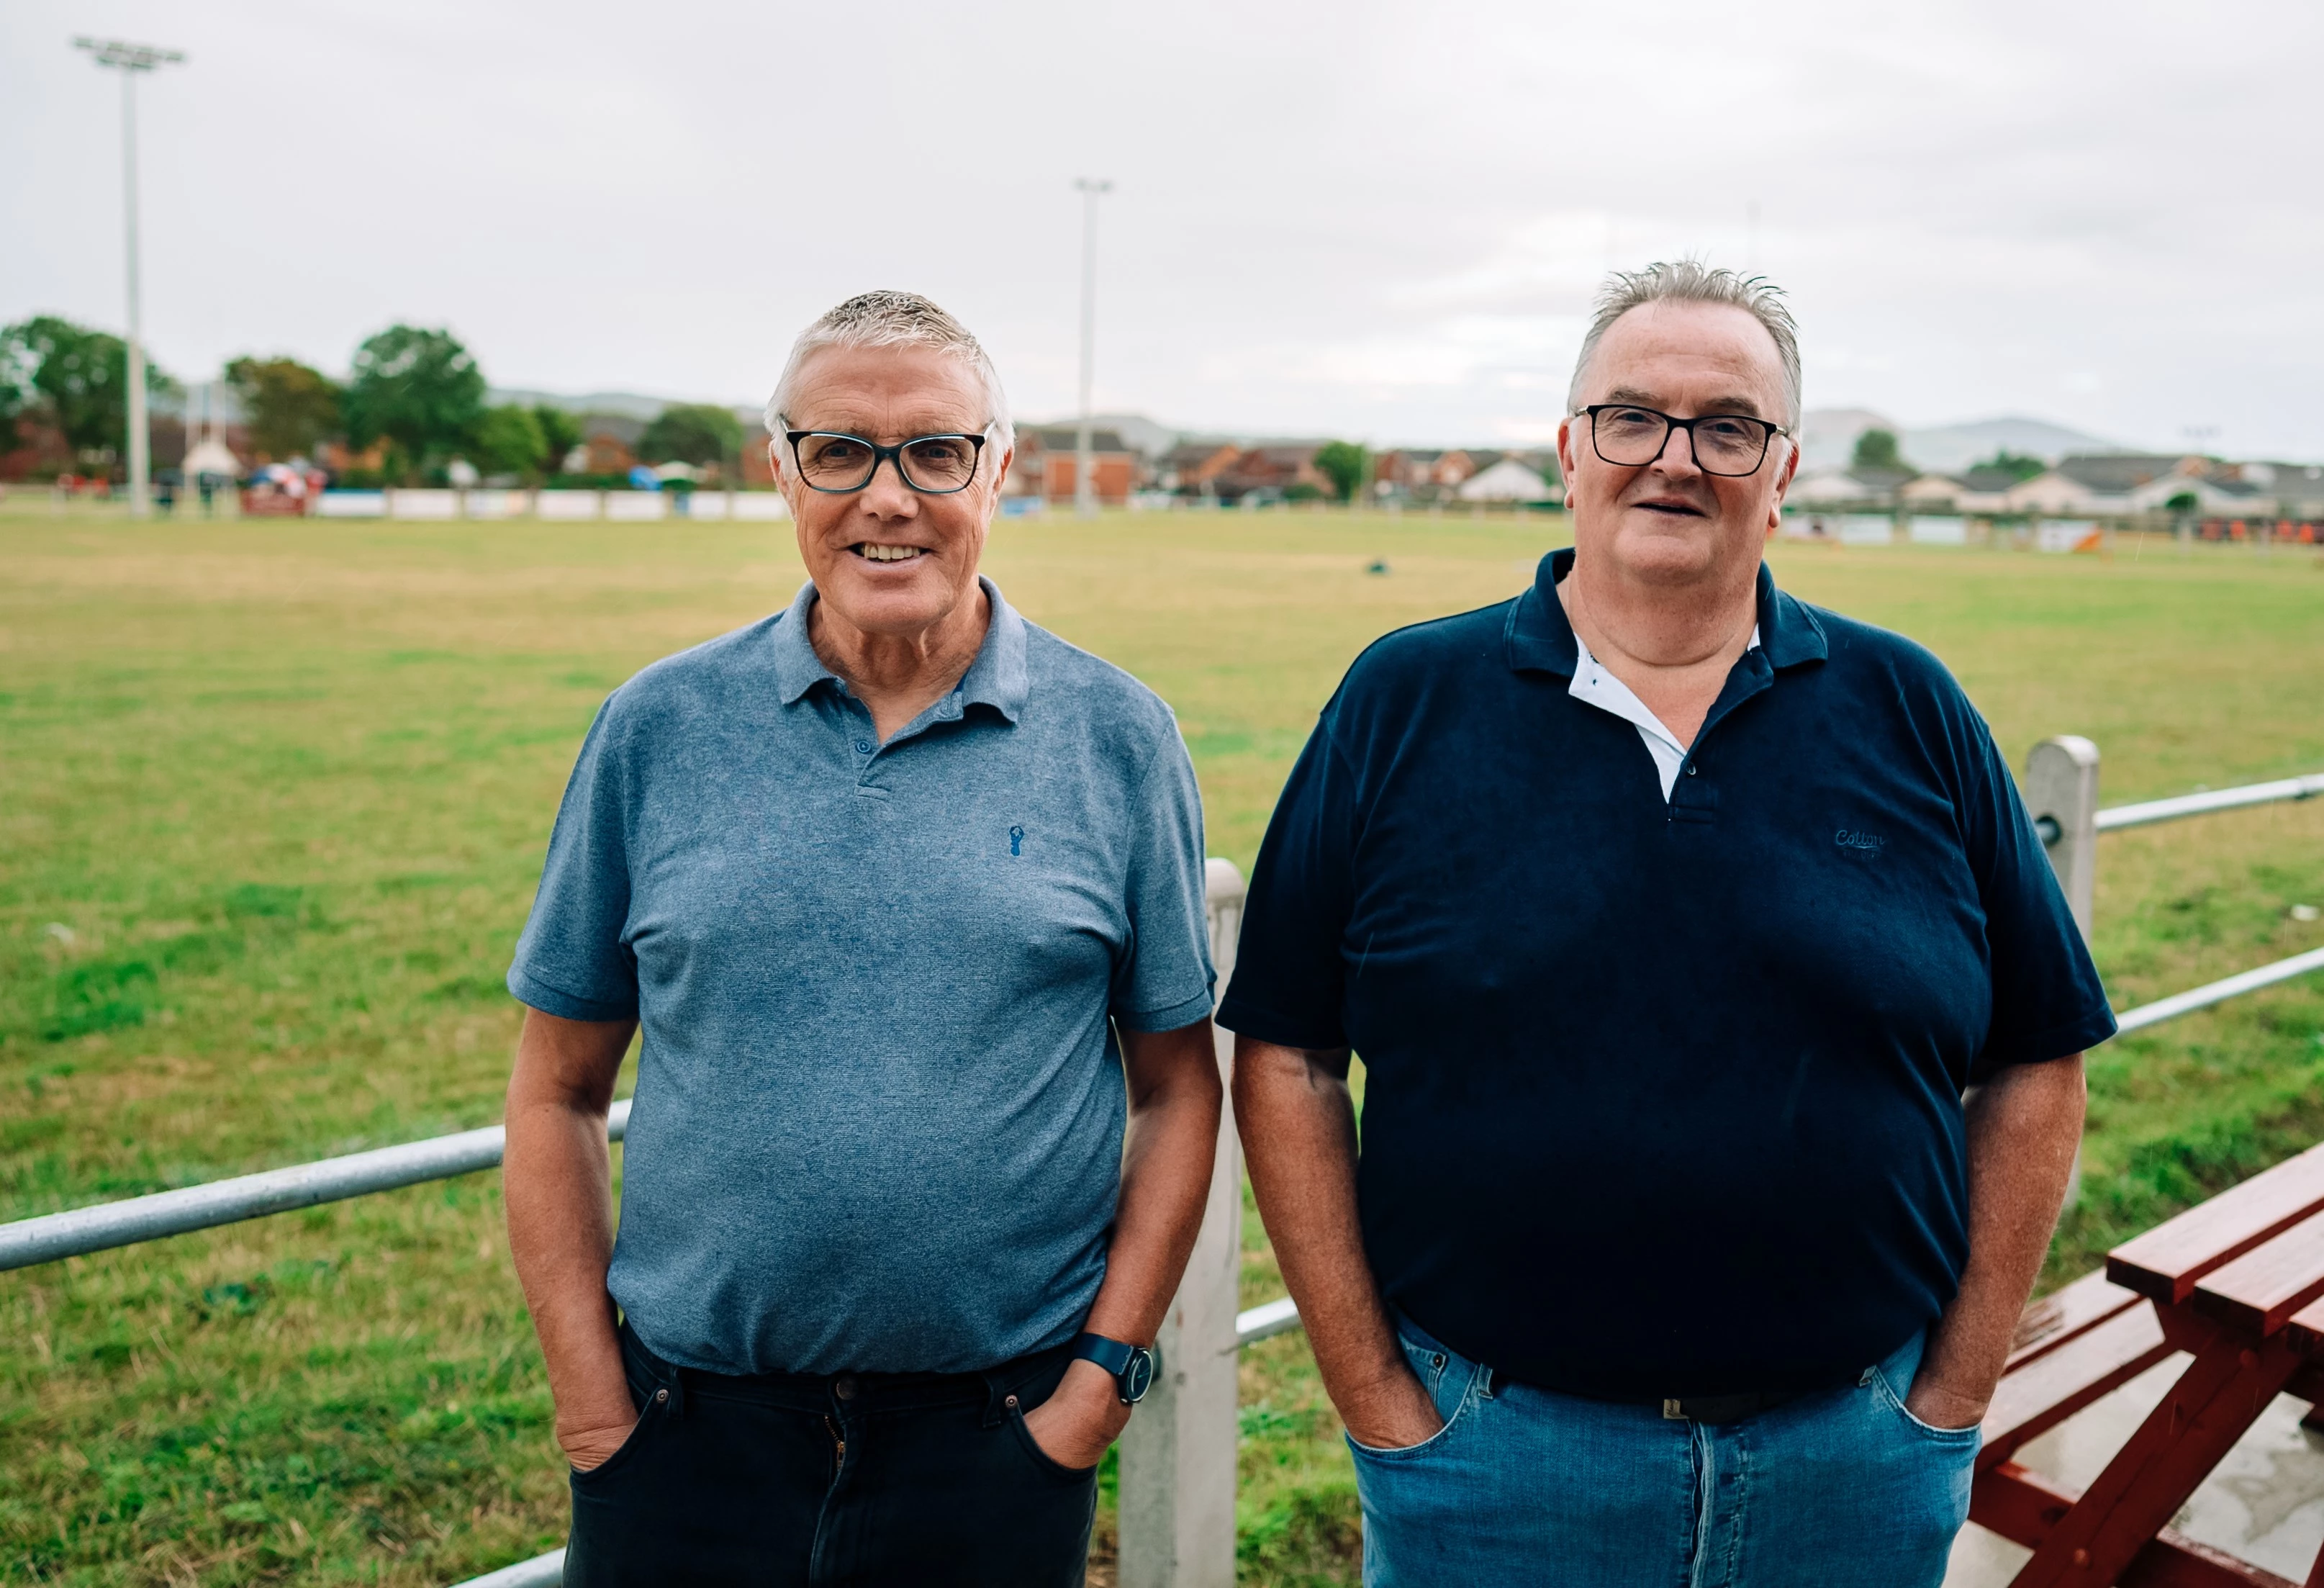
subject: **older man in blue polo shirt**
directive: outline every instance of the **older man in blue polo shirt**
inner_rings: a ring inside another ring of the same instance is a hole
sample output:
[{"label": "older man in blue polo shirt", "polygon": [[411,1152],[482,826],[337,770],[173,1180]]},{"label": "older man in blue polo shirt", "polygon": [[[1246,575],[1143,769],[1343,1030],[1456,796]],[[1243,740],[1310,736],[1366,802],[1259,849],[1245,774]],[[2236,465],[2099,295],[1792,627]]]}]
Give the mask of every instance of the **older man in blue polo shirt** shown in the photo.
[{"label": "older man in blue polo shirt", "polygon": [[[811,580],[785,612],[648,668],[606,701],[579,752],[509,983],[529,1010],[509,1094],[505,1182],[512,1251],[542,1345],[572,1480],[567,1584],[1057,1584],[1082,1582],[1101,1456],[1146,1387],[1150,1345],[1198,1232],[1219,1122],[1197,787],[1168,708],[1129,676],[1025,622],[977,568],[1011,446],[1001,383],[973,336],[927,300],[881,291],[842,304],[800,337],[768,412],[775,457]],[[634,1031],[641,1035],[616,1242],[604,1129],[616,1075]]]},{"label": "older man in blue polo shirt", "polygon": [[[1575,538],[1516,600],[1388,635],[1354,663],[1298,761],[1259,853],[1223,1022],[1239,1033],[1235,1103],[1259,1205],[1353,1448],[1375,1588],[1935,1585],[1964,1518],[1979,1424],[2059,1210],[2082,1117],[2081,1052],[2114,1029],[2100,984],[1987,727],[1937,660],[1900,637],[1804,605],[1775,588],[1761,559],[1798,457],[1799,365],[1791,319],[1767,285],[1684,263],[1616,278],[1598,305],[1560,436]],[[1367,1066],[1360,1155],[1346,1080],[1351,1047]]]}]

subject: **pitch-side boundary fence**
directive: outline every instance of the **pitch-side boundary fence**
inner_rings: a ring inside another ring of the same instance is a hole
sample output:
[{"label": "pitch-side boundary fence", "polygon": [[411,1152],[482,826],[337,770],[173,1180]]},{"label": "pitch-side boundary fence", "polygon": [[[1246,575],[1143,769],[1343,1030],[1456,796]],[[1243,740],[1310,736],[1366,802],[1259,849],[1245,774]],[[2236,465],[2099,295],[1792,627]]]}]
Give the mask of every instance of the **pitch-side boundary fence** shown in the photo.
[{"label": "pitch-side boundary fence", "polygon": [[[1202,1233],[1157,1343],[1162,1371],[1120,1443],[1119,1500],[1120,1588],[1231,1588],[1234,1581],[1238,1353],[1245,1345],[1300,1326],[1296,1306],[1288,1297],[1239,1311],[1242,1165],[1231,1117],[1224,1121]],[[502,1162],[504,1130],[496,1126],[1,1224],[0,1269],[17,1269],[497,1167]],[[2098,836],[2107,832],[2259,805],[2324,796],[2324,773],[2098,810],[2099,751],[2088,738],[2061,735],[2034,746],[2021,787],[2080,927],[2089,935]],[[2151,1002],[2117,1016],[2123,1033],[2136,1031],[2324,967],[2322,947]],[[1213,858],[1206,865],[1207,923],[1222,986],[1232,969],[1245,893],[1243,878],[1231,863]],[[471,1580],[460,1588],[540,1588],[562,1580],[561,1549]],[[609,1140],[622,1140],[631,1106],[616,1102],[608,1118]],[[1220,1034],[1219,1062],[1228,1065],[1231,1039]]]}]

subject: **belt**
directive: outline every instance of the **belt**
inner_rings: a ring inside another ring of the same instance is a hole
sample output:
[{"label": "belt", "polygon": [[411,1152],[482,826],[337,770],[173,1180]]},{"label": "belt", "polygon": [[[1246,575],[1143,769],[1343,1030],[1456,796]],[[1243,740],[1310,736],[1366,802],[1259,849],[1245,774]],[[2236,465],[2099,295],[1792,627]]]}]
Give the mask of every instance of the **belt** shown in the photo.
[{"label": "belt", "polygon": [[1683,1420],[1715,1425],[1741,1421],[1817,1392],[1812,1390],[1748,1391],[1720,1395],[1661,1399],[1659,1404],[1663,1418],[1672,1420]]}]

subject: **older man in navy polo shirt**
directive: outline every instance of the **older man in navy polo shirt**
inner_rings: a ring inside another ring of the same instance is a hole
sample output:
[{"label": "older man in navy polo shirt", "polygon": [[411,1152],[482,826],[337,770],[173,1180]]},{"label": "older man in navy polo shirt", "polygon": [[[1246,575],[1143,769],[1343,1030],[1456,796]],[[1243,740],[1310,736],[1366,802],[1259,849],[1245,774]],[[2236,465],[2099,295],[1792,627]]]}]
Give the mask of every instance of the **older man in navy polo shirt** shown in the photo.
[{"label": "older man in navy polo shirt", "polygon": [[[1149,1348],[1200,1226],[1222,1099],[1213,1045],[1199,797],[1169,710],[1130,677],[1025,622],[977,571],[1011,438],[1000,382],[973,336],[925,299],[881,291],[840,305],[798,339],[768,414],[809,582],[787,611],[646,669],[606,701],[579,752],[509,985],[529,1009],[509,1094],[505,1179],[512,1251],[544,1352],[573,1493],[567,1584],[1065,1584],[1082,1582],[1100,1461],[1152,1373]],[[632,1032],[641,1033],[616,1242],[608,1192],[607,1106]]]},{"label": "older man in navy polo shirt", "polygon": [[[1761,559],[1798,458],[1799,365],[1791,319],[1766,284],[1687,263],[1614,279],[1587,334],[1560,443],[1576,537],[1515,601],[1389,634],[1354,663],[1300,757],[1260,850],[1222,1023],[1238,1032],[1235,1105],[1259,1207],[1355,1454],[1370,1585],[1607,1587],[1936,1584],[1965,1513],[1979,1423],[2060,1208],[2083,1111],[2080,1053],[2114,1029],[2099,983],[1988,729],[1937,660],[1900,637],[1807,605],[1776,589]],[[1346,1080],[1351,1048],[1367,1066],[1360,1151]]]}]

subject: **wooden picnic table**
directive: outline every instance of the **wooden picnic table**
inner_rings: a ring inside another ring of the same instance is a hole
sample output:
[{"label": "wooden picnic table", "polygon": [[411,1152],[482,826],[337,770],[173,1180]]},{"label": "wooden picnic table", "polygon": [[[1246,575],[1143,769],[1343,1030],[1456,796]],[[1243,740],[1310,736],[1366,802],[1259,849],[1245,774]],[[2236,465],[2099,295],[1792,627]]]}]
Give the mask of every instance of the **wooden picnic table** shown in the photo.
[{"label": "wooden picnic table", "polygon": [[[2175,1533],[2169,1522],[2279,1392],[2310,1402],[2308,1426],[2318,1426],[2324,1393],[2324,1145],[2320,1145],[2195,1207],[2110,1252],[2106,1268],[2029,1306],[1986,1421],[1970,1515],[1979,1524],[2034,1550],[2012,1588],[2303,1588],[2234,1556]],[[2027,1442],[2179,1352],[2191,1355],[2177,1381],[2088,1490],[2077,1494],[2017,1464],[2013,1456]],[[2324,1588],[2324,1553],[2320,1553],[2304,1588]]]}]

